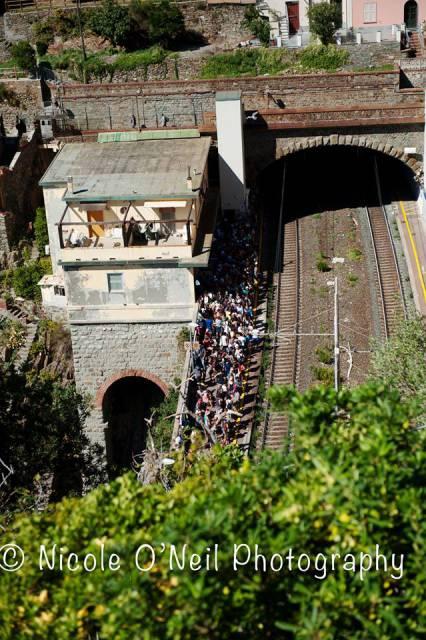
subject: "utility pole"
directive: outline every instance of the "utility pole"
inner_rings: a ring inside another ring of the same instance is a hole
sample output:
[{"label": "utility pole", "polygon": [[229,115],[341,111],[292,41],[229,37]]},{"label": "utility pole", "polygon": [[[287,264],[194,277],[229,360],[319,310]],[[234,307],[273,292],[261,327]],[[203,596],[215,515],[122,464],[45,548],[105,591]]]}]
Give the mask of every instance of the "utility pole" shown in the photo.
[{"label": "utility pole", "polygon": [[336,391],[340,390],[339,389],[339,375],[340,363],[339,336],[338,297],[338,280],[335,276],[334,283],[334,386]]},{"label": "utility pole", "polygon": [[77,16],[78,26],[80,35],[82,52],[83,58],[83,79],[85,85],[86,83],[86,72],[85,63],[87,59],[84,37],[81,18],[81,0],[76,1]]}]

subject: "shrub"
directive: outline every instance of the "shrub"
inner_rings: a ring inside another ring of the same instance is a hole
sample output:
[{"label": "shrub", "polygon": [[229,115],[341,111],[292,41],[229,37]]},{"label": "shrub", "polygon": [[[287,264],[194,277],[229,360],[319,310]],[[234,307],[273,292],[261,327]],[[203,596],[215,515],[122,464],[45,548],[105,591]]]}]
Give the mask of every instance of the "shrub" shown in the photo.
[{"label": "shrub", "polygon": [[177,5],[167,0],[132,0],[130,7],[130,15],[132,19],[136,24],[142,36],[150,43],[158,43],[165,47],[169,46],[183,36],[185,31],[184,20],[183,14]]},{"label": "shrub", "polygon": [[273,50],[262,48],[256,48],[254,49],[238,49],[231,53],[226,53],[214,55],[208,58],[202,68],[201,73],[201,78],[232,77],[236,77],[244,75],[278,74],[283,70],[291,66],[294,59],[294,55],[285,50],[279,49]]},{"label": "shrub", "polygon": [[14,269],[12,276],[12,285],[16,295],[33,300],[39,300],[41,296],[40,289],[38,285],[39,280],[50,270],[50,259],[49,262],[35,261],[28,262],[21,266]]},{"label": "shrub", "polygon": [[131,31],[129,12],[127,8],[120,5],[114,0],[103,0],[101,7],[93,11],[88,21],[89,28],[96,34],[110,41],[113,46],[125,46]]},{"label": "shrub", "polygon": [[327,272],[331,270],[331,268],[329,265],[328,260],[325,255],[321,252],[320,252],[317,257],[316,266],[318,271],[323,272]]},{"label": "shrub", "polygon": [[[269,393],[276,408],[289,411],[297,443],[284,457],[282,452],[261,453],[256,460],[242,459],[235,446],[196,457],[192,449],[186,460],[174,451],[175,468],[191,467],[183,480],[166,492],[160,483],[142,487],[131,472],[81,498],[65,499],[49,513],[19,517],[5,538],[25,549],[26,563],[17,573],[3,573],[0,583],[0,615],[2,622],[2,640],[23,637],[52,640],[94,637],[127,640],[131,638],[232,640],[237,638],[289,640],[379,640],[403,638],[416,640],[424,637],[426,506],[426,432],[411,429],[416,416],[414,409],[383,385],[368,385],[338,392],[321,386],[301,395],[288,388],[273,388]],[[99,555],[102,543],[107,556],[115,551],[121,558],[119,571],[41,571],[38,565],[39,547],[42,543],[63,547],[66,558],[73,551],[81,557],[90,552]],[[218,544],[218,569],[190,571],[188,559],[184,570],[169,570],[170,543],[180,552],[186,542],[188,553],[204,553],[207,546]],[[292,571],[285,560],[281,571],[263,570],[262,558],[254,569],[254,544],[266,558],[293,550],[294,556],[323,554],[325,574],[311,563],[310,571],[300,572],[295,559]],[[134,561],[136,548],[143,543],[152,544],[158,554],[152,571],[139,572]],[[233,544],[248,543],[253,551],[247,566],[233,570]],[[333,570],[331,554],[355,554],[358,569],[343,571],[340,555]],[[372,570],[360,580],[359,553],[372,553]],[[404,556],[403,576],[390,567],[391,553],[397,562]],[[378,557],[380,570],[376,571],[376,544],[387,559],[387,569]]]},{"label": "shrub", "polygon": [[341,10],[337,3],[332,1],[333,2],[319,2],[321,3],[311,5],[308,9],[307,13],[309,21],[310,31],[314,34],[318,36],[323,46],[333,42],[334,35],[340,23],[341,17]]},{"label": "shrub", "polygon": [[35,240],[36,244],[38,250],[41,255],[45,255],[45,246],[49,244],[49,239],[45,208],[40,207],[36,209],[34,225]]},{"label": "shrub", "polygon": [[12,45],[11,50],[12,56],[18,67],[28,72],[33,73],[36,69],[36,58],[34,49],[28,41],[20,41]]},{"label": "shrub", "polygon": [[269,20],[261,16],[259,9],[255,6],[248,6],[245,12],[242,26],[251,31],[254,36],[259,39],[264,46],[268,46],[270,39],[270,31]]},{"label": "shrub", "polygon": [[321,363],[327,365],[332,364],[334,359],[333,355],[333,351],[331,347],[327,345],[323,346],[318,346],[315,351],[316,355]]},{"label": "shrub", "polygon": [[342,66],[348,61],[349,57],[348,51],[333,45],[310,45],[303,50],[300,56],[300,65],[307,70],[317,70],[334,71]]},{"label": "shrub", "polygon": [[328,386],[333,386],[334,382],[334,369],[330,367],[324,366],[312,366],[311,371],[316,380],[321,383]]}]

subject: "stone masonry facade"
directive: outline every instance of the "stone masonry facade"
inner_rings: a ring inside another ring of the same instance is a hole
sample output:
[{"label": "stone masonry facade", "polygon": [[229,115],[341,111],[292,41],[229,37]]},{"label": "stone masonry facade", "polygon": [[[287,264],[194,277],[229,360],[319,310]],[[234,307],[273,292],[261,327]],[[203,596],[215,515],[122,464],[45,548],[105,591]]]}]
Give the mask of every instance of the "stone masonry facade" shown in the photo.
[{"label": "stone masonry facade", "polygon": [[107,426],[103,419],[102,406],[98,406],[100,389],[105,391],[111,382],[129,371],[155,381],[158,377],[158,385],[163,390],[177,378],[181,377],[184,357],[178,342],[178,335],[187,323],[118,323],[116,324],[101,324],[71,325],[71,329],[76,383],[81,392],[89,394],[93,402],[93,407],[86,426],[87,434],[91,442],[105,446],[105,430]]}]

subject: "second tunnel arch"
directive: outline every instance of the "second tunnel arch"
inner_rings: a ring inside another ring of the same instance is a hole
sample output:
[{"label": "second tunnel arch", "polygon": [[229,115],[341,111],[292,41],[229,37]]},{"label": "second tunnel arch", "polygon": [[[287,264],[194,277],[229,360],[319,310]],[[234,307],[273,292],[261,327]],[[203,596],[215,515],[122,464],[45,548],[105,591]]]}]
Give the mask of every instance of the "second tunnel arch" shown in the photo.
[{"label": "second tunnel arch", "polygon": [[[365,134],[355,135],[339,135],[335,134],[326,136],[318,135],[310,137],[293,139],[288,137],[277,137],[273,134],[265,145],[266,136],[262,144],[257,144],[254,139],[252,144],[246,144],[247,170],[249,182],[256,183],[261,174],[277,161],[291,156],[299,152],[322,148],[333,149],[342,148],[368,150],[379,153],[399,161],[411,170],[416,181],[422,184],[423,180],[423,163],[416,158],[408,156],[404,151],[405,145],[390,144],[387,140],[387,134],[383,133],[380,137]],[[411,139],[416,148],[422,145],[423,139],[423,133],[419,131]]]}]

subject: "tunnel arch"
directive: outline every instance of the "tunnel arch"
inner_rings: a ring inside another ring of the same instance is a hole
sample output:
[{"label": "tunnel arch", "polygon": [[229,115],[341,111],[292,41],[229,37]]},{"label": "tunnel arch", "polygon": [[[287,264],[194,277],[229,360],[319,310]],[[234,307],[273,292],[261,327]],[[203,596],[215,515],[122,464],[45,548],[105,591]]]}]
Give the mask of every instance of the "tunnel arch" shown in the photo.
[{"label": "tunnel arch", "polygon": [[118,372],[110,377],[100,386],[96,395],[95,404],[97,408],[102,409],[104,398],[107,391],[112,384],[121,379],[125,378],[138,377],[143,378],[156,384],[161,390],[166,397],[169,392],[169,387],[160,377],[146,370],[132,369],[126,369]]},{"label": "tunnel arch", "polygon": [[420,180],[423,174],[423,170],[422,163],[417,160],[406,155],[403,150],[392,145],[379,142],[368,138],[368,136],[352,136],[333,135],[329,136],[318,136],[305,139],[301,141],[290,143],[284,148],[277,146],[276,156],[275,161],[283,158],[294,153],[319,147],[347,147],[364,149],[378,152],[398,160],[410,168],[417,180]]},{"label": "tunnel arch", "polygon": [[140,461],[139,457],[146,448],[148,435],[148,424],[153,410],[161,404],[168,392],[168,386],[156,375],[146,371],[129,369],[118,372],[109,378],[99,389],[96,398],[96,404],[101,411],[105,427],[106,454],[110,472],[112,477],[133,465],[135,459]]}]

